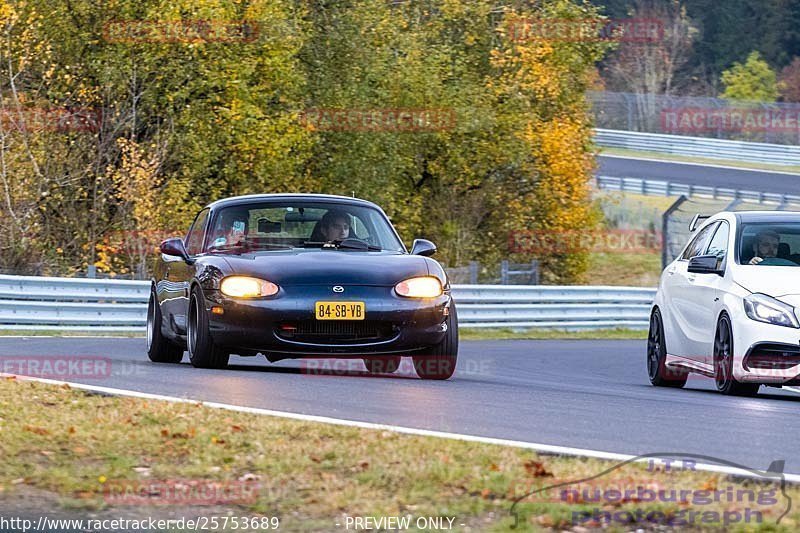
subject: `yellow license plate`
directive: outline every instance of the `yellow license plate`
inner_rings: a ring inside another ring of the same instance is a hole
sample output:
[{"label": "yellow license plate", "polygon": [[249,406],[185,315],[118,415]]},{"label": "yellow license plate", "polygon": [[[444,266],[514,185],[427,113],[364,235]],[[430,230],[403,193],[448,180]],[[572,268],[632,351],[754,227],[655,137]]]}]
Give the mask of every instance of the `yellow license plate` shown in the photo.
[{"label": "yellow license plate", "polygon": [[331,302],[319,301],[315,303],[315,309],[316,319],[321,320],[365,320],[365,306],[364,302],[353,302],[339,301]]}]

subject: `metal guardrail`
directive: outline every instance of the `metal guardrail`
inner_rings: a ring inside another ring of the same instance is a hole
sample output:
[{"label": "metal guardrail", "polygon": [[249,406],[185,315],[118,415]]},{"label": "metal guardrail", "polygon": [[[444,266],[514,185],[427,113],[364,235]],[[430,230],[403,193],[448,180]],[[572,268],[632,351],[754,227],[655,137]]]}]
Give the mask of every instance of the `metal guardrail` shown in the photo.
[{"label": "metal guardrail", "polygon": [[[522,328],[591,329],[619,327],[641,329],[647,328],[650,308],[656,289],[645,288],[578,286],[551,286],[455,285],[452,292],[458,304],[459,322],[462,327],[498,328]],[[149,283],[145,281],[130,281],[12,276],[0,275],[0,330],[59,330],[143,332],[146,322],[146,303],[149,297]]]},{"label": "metal guardrail", "polygon": [[596,181],[598,188],[610,190],[615,190],[653,196],[674,196],[699,197],[717,199],[739,200],[743,202],[761,204],[774,204],[780,206],[795,204],[800,205],[800,196],[777,193],[770,193],[732,189],[728,188],[704,186],[676,183],[667,181],[647,180],[636,178],[597,176]]},{"label": "metal guardrail", "polygon": [[601,129],[596,129],[594,139],[596,144],[603,147],[620,148],[641,151],[657,152],[676,155],[692,156],[715,159],[724,159],[760,163],[770,163],[782,165],[800,165],[800,146],[748,142],[696,137]]}]

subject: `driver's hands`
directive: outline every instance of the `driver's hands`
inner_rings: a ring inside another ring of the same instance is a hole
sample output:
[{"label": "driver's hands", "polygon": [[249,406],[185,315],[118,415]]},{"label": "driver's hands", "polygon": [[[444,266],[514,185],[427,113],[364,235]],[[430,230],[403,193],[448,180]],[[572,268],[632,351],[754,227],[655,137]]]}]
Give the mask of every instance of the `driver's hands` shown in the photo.
[{"label": "driver's hands", "polygon": [[754,257],[747,263],[751,265],[756,265],[762,262],[763,260],[763,258],[756,256],[757,257]]}]

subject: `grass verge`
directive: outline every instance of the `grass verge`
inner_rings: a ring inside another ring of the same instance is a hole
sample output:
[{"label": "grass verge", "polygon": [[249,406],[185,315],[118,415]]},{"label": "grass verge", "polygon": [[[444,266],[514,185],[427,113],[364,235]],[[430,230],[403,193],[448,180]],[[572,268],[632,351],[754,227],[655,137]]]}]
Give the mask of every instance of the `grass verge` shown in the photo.
[{"label": "grass verge", "polygon": [[143,326],[141,332],[128,332],[124,331],[120,332],[88,330],[83,331],[71,330],[24,330],[0,329],[0,337],[5,336],[25,337],[30,336],[47,336],[70,337],[82,337],[86,336],[99,337],[123,337],[130,338],[145,337],[145,330]]},{"label": "grass verge", "polygon": [[[282,531],[318,531],[345,530],[346,516],[408,516],[417,526],[419,517],[452,517],[454,530],[507,531],[514,522],[509,510],[516,499],[522,531],[602,526],[608,511],[611,530],[662,529],[646,520],[657,511],[666,519],[686,519],[687,508],[704,514],[680,525],[680,529],[734,529],[742,524],[745,511],[756,504],[729,501],[708,503],[646,502],[639,497],[615,499],[608,494],[599,501],[590,501],[578,492],[536,491],[565,481],[576,491],[582,486],[602,490],[643,487],[690,491],[774,491],[770,502],[757,504],[762,522],[745,526],[749,529],[794,531],[800,517],[795,505],[778,527],[774,524],[786,509],[787,498],[800,496],[796,487],[785,496],[770,485],[736,481],[720,474],[657,468],[651,473],[643,463],[614,468],[613,462],[542,455],[516,448],[300,421],[213,409],[198,405],[92,395],[71,389],[6,378],[0,381],[0,452],[0,506],[6,514],[63,512],[75,516],[179,517],[180,512],[196,516],[279,517]],[[109,487],[152,485],[166,480],[199,481],[217,486],[249,484],[255,496],[247,501],[218,503],[210,507],[173,502],[170,506],[163,505],[164,491],[134,492],[139,499],[133,508],[111,501]],[[723,512],[739,512],[739,522],[722,523]],[[583,486],[574,482],[610,470]],[[27,496],[36,497],[33,509]]]},{"label": "grass verge", "polygon": [[650,253],[589,253],[589,267],[585,276],[591,285],[601,285],[647,287],[657,287],[662,270],[660,252],[655,251]]},{"label": "grass verge", "polygon": [[459,329],[460,340],[512,340],[523,339],[538,340],[561,339],[596,340],[608,340],[647,339],[647,330],[638,330],[618,328],[614,329],[603,329],[583,331],[573,331],[542,329],[478,328],[469,328],[462,325]]}]

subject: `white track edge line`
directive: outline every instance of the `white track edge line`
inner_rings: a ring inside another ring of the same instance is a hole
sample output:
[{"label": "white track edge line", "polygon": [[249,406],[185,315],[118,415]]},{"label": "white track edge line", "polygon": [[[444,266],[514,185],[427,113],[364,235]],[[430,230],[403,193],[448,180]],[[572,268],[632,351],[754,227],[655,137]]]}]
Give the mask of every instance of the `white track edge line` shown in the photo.
[{"label": "white track edge line", "polygon": [[745,167],[741,167],[725,165],[719,165],[693,162],[683,161],[677,161],[666,159],[659,159],[627,156],[612,154],[605,154],[601,152],[597,156],[607,158],[624,159],[640,161],[664,163],[682,165],[697,166],[730,170],[738,170],[748,172],[758,172],[762,173],[784,175],[800,177],[800,172],[792,172],[767,169],[760,169]]},{"label": "white track edge line", "polygon": [[[206,401],[114,388],[6,373],[0,373],[0,378],[13,378],[23,381],[30,381],[59,386],[68,386],[74,389],[117,396],[201,405],[210,408],[253,414],[264,415],[310,422],[316,422],[375,430],[391,431],[396,433],[439,438],[526,449],[553,455],[564,455],[616,461],[625,461],[633,459],[639,456],[618,453],[489,437],[476,436],[463,434],[351,420],[315,415],[311,415]],[[765,477],[728,466],[700,463],[695,463],[694,468],[698,470],[750,478],[761,479]],[[783,474],[787,482],[800,483],[800,474]],[[647,462],[653,458],[637,459],[635,462]]]}]

